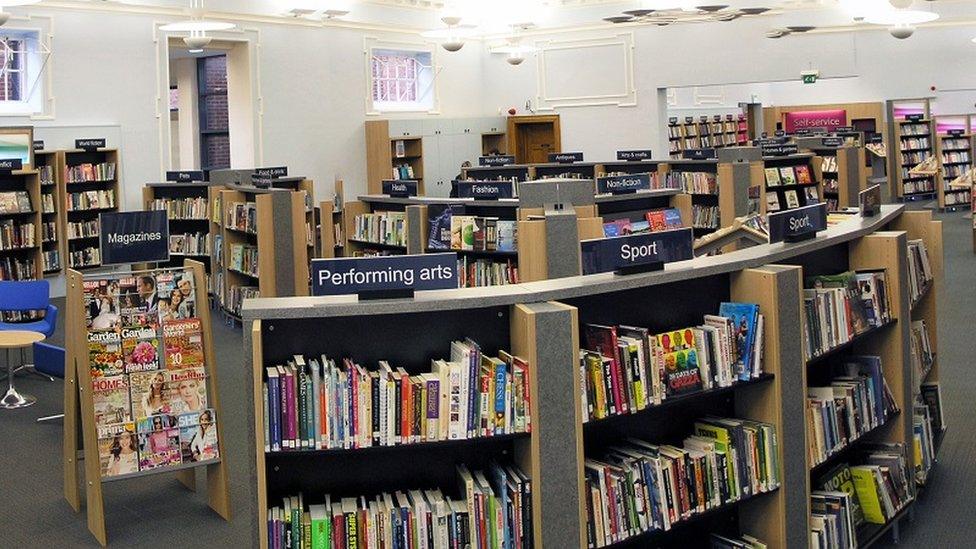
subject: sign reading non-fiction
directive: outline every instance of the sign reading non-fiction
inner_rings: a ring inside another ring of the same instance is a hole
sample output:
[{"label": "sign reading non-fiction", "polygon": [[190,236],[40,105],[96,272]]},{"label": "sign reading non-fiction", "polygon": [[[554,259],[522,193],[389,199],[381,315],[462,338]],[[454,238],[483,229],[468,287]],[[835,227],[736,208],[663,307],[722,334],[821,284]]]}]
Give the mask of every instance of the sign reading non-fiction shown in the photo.
[{"label": "sign reading non-fiction", "polygon": [[169,261],[169,225],[166,210],[154,210],[152,211],[117,212],[102,213],[99,217],[99,235],[100,252],[103,265],[111,265],[137,263],[160,262]]},{"label": "sign reading non-fiction", "polygon": [[660,269],[667,263],[693,259],[693,231],[689,228],[637,234],[608,238],[581,241],[581,256],[584,275],[616,271],[623,273]]},{"label": "sign reading non-fiction", "polygon": [[548,158],[550,163],[566,163],[566,164],[578,162],[582,162],[584,157],[582,152],[573,152],[569,153],[549,153]]},{"label": "sign reading non-fiction", "polygon": [[494,200],[514,197],[514,184],[510,181],[455,181],[451,183],[455,188],[457,198],[473,198],[477,200]]},{"label": "sign reading non-fiction", "polygon": [[715,148],[704,148],[702,149],[687,149],[682,152],[682,158],[690,160],[704,160],[717,158],[717,153]]},{"label": "sign reading non-fiction", "polygon": [[597,178],[597,194],[623,194],[634,193],[640,190],[649,190],[651,187],[650,175],[646,173],[641,174],[632,174],[615,176],[601,177]]},{"label": "sign reading non-fiction", "polygon": [[785,156],[798,153],[798,148],[796,144],[765,144],[764,142],[761,146],[763,156]]},{"label": "sign reading non-fiction", "polygon": [[515,156],[509,155],[494,155],[490,156],[483,156],[479,157],[479,166],[496,167],[511,165],[515,164]]},{"label": "sign reading non-fiction", "polygon": [[822,128],[829,131],[833,131],[840,127],[847,125],[847,115],[846,110],[837,109],[835,110],[807,111],[797,111],[785,113],[784,118],[784,129],[789,133],[795,133],[797,130],[805,128]]},{"label": "sign reading non-fiction", "polygon": [[859,206],[861,217],[872,217],[877,214],[881,204],[881,189],[880,185],[874,185],[859,193]]},{"label": "sign reading non-fiction", "polygon": [[311,264],[312,278],[312,295],[317,296],[345,295],[356,294],[408,292],[412,291],[454,289],[458,288],[457,253],[437,253],[433,254],[352,258],[320,259],[313,259]]},{"label": "sign reading non-fiction", "polygon": [[45,142],[42,140],[34,140],[32,144],[34,152],[35,151],[43,151],[45,148]]},{"label": "sign reading non-fiction", "polygon": [[822,140],[822,145],[825,147],[842,147],[845,141],[842,137],[823,137]]},{"label": "sign reading non-fiction", "polygon": [[288,176],[288,168],[283,166],[275,167],[257,168],[255,169],[252,177],[276,179]]},{"label": "sign reading non-fiction", "polygon": [[827,228],[827,212],[825,203],[819,203],[800,208],[768,214],[768,222],[770,243],[785,242],[794,242],[814,238],[817,233]]},{"label": "sign reading non-fiction", "polygon": [[166,171],[166,180],[169,182],[198,182],[204,180],[204,172],[197,170],[195,171]]},{"label": "sign reading non-fiction", "polygon": [[631,150],[617,151],[617,160],[630,162],[635,161],[652,160],[652,151],[648,149],[646,150]]},{"label": "sign reading non-fiction", "polygon": [[382,183],[382,189],[383,193],[391,197],[398,197],[403,198],[417,196],[418,192],[418,181],[414,180],[384,180]]},{"label": "sign reading non-fiction", "polygon": [[23,161],[19,158],[9,158],[7,159],[0,159],[0,173],[10,173],[17,170],[21,170],[23,167]]},{"label": "sign reading non-fiction", "polygon": [[85,139],[75,139],[75,148],[86,151],[91,152],[95,151],[101,148],[106,148],[106,138],[87,138]]}]

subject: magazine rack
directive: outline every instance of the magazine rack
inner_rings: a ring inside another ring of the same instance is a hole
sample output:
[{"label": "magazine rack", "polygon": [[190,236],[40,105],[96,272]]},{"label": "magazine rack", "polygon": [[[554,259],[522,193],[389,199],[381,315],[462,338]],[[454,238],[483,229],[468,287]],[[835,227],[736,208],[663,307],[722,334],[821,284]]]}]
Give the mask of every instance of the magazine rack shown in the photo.
[{"label": "magazine rack", "polygon": [[205,362],[204,366],[210,387],[208,407],[213,409],[218,419],[217,440],[219,459],[148,470],[115,477],[102,478],[95,421],[88,348],[82,273],[69,269],[67,280],[67,313],[66,326],[73,327],[68,329],[65,377],[64,408],[65,412],[63,453],[65,498],[75,511],[81,511],[81,494],[79,489],[78,456],[84,455],[84,488],[87,505],[88,528],[102,546],[107,544],[102,487],[102,483],[133,479],[156,474],[177,472],[177,479],[190,490],[195,490],[197,468],[207,467],[208,505],[227,521],[231,516],[225,448],[223,440],[222,415],[217,389],[217,372],[213,346],[210,309],[207,305],[207,286],[204,264],[188,259],[184,265],[193,272],[198,316],[201,322]]}]

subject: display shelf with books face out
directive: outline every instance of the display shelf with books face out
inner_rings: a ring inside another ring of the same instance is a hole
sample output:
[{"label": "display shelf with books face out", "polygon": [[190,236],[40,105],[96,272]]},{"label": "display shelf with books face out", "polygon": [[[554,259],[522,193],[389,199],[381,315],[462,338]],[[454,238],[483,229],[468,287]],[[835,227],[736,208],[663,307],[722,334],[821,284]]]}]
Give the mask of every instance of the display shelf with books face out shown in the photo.
[{"label": "display shelf with books face out", "polygon": [[[73,224],[97,223],[100,213],[119,211],[121,200],[121,173],[120,154],[117,149],[97,149],[92,151],[80,150],[66,150],[57,153],[60,176],[56,181],[61,204],[65,213],[61,217],[61,233],[67,236]],[[65,239],[63,265],[78,270],[100,269],[102,265],[97,239],[93,237],[81,239]]]},{"label": "display shelf with books face out", "polygon": [[[679,206],[687,225],[693,228],[697,237],[717,231],[722,225],[722,202],[720,194],[724,191],[719,179],[731,172],[723,170],[720,177],[718,161],[672,160],[666,164],[666,172],[663,176],[665,180],[664,187],[669,188],[678,188],[686,197],[679,198]],[[724,184],[725,192],[733,192],[731,182]],[[734,217],[730,211],[726,214]],[[732,202],[726,199],[726,203]]]},{"label": "display shelf with books face out", "polygon": [[936,137],[936,152],[939,162],[939,172],[937,178],[937,196],[939,208],[949,210],[968,209],[971,205],[971,194],[973,183],[973,173],[974,135],[967,130],[948,133],[939,133]]},{"label": "display shelf with books face out", "polygon": [[823,202],[821,183],[823,179],[822,171],[822,160],[812,153],[800,153],[786,156],[764,156],[764,192],[761,203],[761,213],[771,213],[794,209]]},{"label": "display shelf with books face out", "polygon": [[[811,151],[818,156],[822,181],[822,196],[829,212],[859,206],[859,193],[867,187],[867,176],[865,148],[851,143],[858,143],[858,138],[852,137],[839,146],[824,145],[824,137],[804,137],[796,139],[800,148]],[[843,137],[842,134],[830,137]],[[853,132],[860,136],[861,132]]]}]

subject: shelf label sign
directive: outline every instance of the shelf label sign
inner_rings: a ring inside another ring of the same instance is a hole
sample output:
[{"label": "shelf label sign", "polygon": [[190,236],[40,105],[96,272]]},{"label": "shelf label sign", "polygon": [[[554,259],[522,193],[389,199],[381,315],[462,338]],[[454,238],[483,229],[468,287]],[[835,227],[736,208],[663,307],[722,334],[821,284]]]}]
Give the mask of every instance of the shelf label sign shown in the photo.
[{"label": "shelf label sign", "polygon": [[963,135],[965,130],[961,129],[951,129],[947,132],[949,136],[955,137],[959,137]]},{"label": "shelf label sign", "polygon": [[855,131],[853,126],[839,126],[841,127],[837,127],[835,131],[839,133],[850,133]]},{"label": "shelf label sign", "polygon": [[404,198],[417,196],[418,190],[418,181],[414,180],[384,180],[382,183],[382,193],[392,197]]},{"label": "shelf label sign", "polygon": [[454,181],[453,184],[456,190],[456,194],[458,198],[473,198],[477,200],[497,200],[502,198],[509,199],[514,197],[513,184],[511,181]]},{"label": "shelf label sign", "polygon": [[557,163],[566,164],[578,162],[583,162],[583,152],[572,152],[570,153],[549,153],[548,158],[550,163]]},{"label": "shelf label sign", "polygon": [[169,249],[169,229],[167,213],[164,209],[155,211],[107,212],[99,215],[99,245],[103,265],[112,265],[137,263],[161,262],[170,260]]},{"label": "shelf label sign", "polygon": [[253,173],[252,178],[275,179],[288,176],[288,167],[278,167],[256,168]]},{"label": "shelf label sign", "polygon": [[623,194],[634,193],[640,190],[649,190],[651,187],[650,175],[646,173],[642,174],[631,174],[627,175],[603,177],[597,178],[597,194]]},{"label": "shelf label sign", "polygon": [[515,157],[511,155],[495,155],[491,156],[483,156],[479,157],[479,166],[495,167],[506,166],[515,164]]},{"label": "shelf label sign", "polygon": [[667,263],[693,259],[693,232],[691,228],[645,233],[581,241],[581,255],[584,275],[617,271],[623,273],[632,271],[660,269]]},{"label": "shelf label sign", "polygon": [[85,139],[75,139],[75,148],[89,152],[93,152],[101,148],[106,148],[106,138],[89,138]]},{"label": "shelf label sign", "polygon": [[431,254],[353,258],[313,259],[311,263],[312,277],[312,295],[320,296],[348,295],[374,292],[404,292],[424,290],[458,289],[457,253],[439,253]]},{"label": "shelf label sign", "polygon": [[914,114],[907,114],[905,117],[907,121],[914,122],[919,122],[923,120],[924,118],[924,114],[922,113],[918,113]]},{"label": "shelf label sign", "polygon": [[770,243],[784,242],[795,242],[815,238],[817,233],[827,228],[826,203],[819,203],[810,206],[768,214],[769,239]]},{"label": "shelf label sign", "polygon": [[842,137],[823,137],[822,140],[822,146],[827,147],[842,147],[845,141]]},{"label": "shelf label sign", "polygon": [[798,153],[798,148],[796,144],[762,144],[762,156],[785,156]]},{"label": "shelf label sign", "polygon": [[633,150],[617,151],[617,160],[630,162],[635,161],[651,160],[652,156],[652,152],[649,148],[648,150]]},{"label": "shelf label sign", "polygon": [[880,208],[882,198],[880,185],[874,185],[859,193],[859,209],[862,217],[871,217],[875,216]]},{"label": "shelf label sign", "polygon": [[36,151],[41,151],[45,149],[45,144],[43,140],[34,140],[32,144],[33,150]]},{"label": "shelf label sign", "polygon": [[705,160],[717,158],[717,153],[715,148],[704,148],[702,149],[689,149],[682,151],[682,158],[689,160]]},{"label": "shelf label sign", "polygon": [[0,159],[0,172],[5,173],[10,173],[17,170],[21,170],[23,167],[23,163],[22,159],[18,158],[10,158],[8,159]]},{"label": "shelf label sign", "polygon": [[199,170],[195,171],[166,171],[166,181],[171,182],[199,182],[204,181],[204,172]]}]

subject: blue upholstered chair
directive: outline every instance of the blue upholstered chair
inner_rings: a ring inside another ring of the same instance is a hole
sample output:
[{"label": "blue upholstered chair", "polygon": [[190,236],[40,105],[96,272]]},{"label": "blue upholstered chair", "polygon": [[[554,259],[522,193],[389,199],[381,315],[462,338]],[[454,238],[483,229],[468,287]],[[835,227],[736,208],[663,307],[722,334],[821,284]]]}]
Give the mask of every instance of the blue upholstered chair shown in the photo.
[{"label": "blue upholstered chair", "polygon": [[[48,337],[52,336],[55,331],[57,323],[58,309],[50,303],[50,286],[48,281],[44,280],[37,281],[0,281],[0,312],[14,312],[45,311],[44,318],[35,321],[25,322],[6,322],[0,321],[0,330],[19,330],[39,332]],[[32,363],[19,368],[41,376],[53,382],[54,378],[47,374],[38,371]]]}]

